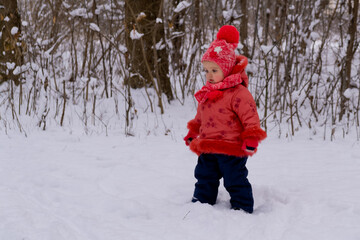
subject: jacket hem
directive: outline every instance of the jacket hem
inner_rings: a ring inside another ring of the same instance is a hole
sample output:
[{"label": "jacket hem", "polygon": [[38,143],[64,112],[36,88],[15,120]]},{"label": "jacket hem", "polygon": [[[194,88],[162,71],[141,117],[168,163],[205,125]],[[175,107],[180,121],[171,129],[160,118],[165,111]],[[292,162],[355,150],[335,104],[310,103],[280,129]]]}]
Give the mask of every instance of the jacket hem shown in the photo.
[{"label": "jacket hem", "polygon": [[[203,153],[207,153],[222,154],[234,156],[243,157],[253,155],[253,154],[246,153],[245,151],[241,149],[242,145],[242,142],[234,142],[221,140],[207,139],[200,139],[198,138],[193,140],[190,144],[190,150],[199,155]],[[254,154],[257,151],[255,150]]]}]

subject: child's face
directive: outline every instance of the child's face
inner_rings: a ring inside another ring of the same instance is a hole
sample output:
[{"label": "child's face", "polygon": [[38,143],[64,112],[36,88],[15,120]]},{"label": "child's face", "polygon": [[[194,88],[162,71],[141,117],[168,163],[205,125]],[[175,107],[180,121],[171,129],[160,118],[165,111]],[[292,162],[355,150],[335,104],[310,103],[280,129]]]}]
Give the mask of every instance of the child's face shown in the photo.
[{"label": "child's face", "polygon": [[221,69],[215,62],[205,61],[201,64],[203,64],[204,70],[206,74],[206,79],[209,83],[214,84],[220,82],[224,79],[224,75],[222,70]]}]

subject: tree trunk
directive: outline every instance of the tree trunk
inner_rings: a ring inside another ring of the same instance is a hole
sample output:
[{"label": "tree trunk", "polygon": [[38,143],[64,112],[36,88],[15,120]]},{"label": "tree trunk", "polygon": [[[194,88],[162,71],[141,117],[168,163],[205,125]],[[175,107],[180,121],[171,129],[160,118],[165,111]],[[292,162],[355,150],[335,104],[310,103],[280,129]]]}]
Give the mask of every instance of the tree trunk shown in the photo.
[{"label": "tree trunk", "polygon": [[243,53],[246,57],[250,57],[249,53],[248,38],[248,13],[247,15],[248,9],[247,4],[247,0],[241,0],[240,4],[241,6],[241,15],[240,34],[240,39],[241,43],[243,46]]},{"label": "tree trunk", "polygon": [[[171,23],[171,29],[174,34],[171,38],[172,44],[173,46],[171,50],[171,57],[174,64],[174,68],[179,72],[183,72],[185,70],[186,66],[186,65],[183,60],[182,55],[182,51],[183,41],[185,33],[185,28],[184,15],[185,11],[181,11],[181,12],[176,13],[172,16]],[[174,7],[178,5],[181,1],[182,0],[173,0],[173,5]]]},{"label": "tree trunk", "polygon": [[17,86],[20,82],[20,73],[19,68],[23,63],[23,56],[21,44],[21,19],[19,13],[18,14],[17,1],[15,0],[0,0],[0,54],[0,84],[1,84],[12,79]]},{"label": "tree trunk", "polygon": [[[156,81],[158,84],[159,94],[165,93],[169,101],[173,99],[170,80],[168,74],[169,65],[164,30],[164,22],[162,19],[162,10],[162,0],[155,0],[150,2],[146,0],[127,0],[125,3],[126,40],[126,45],[128,50],[127,61],[127,66],[130,72],[130,78],[125,82],[133,88],[140,88],[146,85],[151,85]],[[131,38],[131,31],[136,31],[144,35],[139,39]],[[154,76],[155,76],[161,79],[150,79]],[[149,65],[151,72],[147,69],[146,65]],[[156,54],[154,54],[154,49],[156,50]],[[143,51],[145,51],[145,58],[143,52]]]},{"label": "tree trunk", "polygon": [[169,75],[169,62],[168,58],[169,54],[167,50],[166,43],[164,26],[163,11],[164,0],[159,0],[159,4],[160,4],[159,8],[155,8],[158,12],[157,19],[155,19],[155,28],[153,38],[153,48],[154,54],[153,58],[154,64],[154,70],[158,79],[159,87],[163,93],[167,96],[168,102],[174,99],[171,86]]},{"label": "tree trunk", "polygon": [[349,38],[347,48],[345,59],[345,65],[343,70],[346,73],[342,74],[341,85],[341,101],[340,108],[341,106],[339,120],[341,121],[346,111],[346,107],[348,99],[344,96],[344,92],[350,87],[352,62],[355,52],[356,48],[355,47],[357,28],[357,21],[359,6],[359,1],[355,0],[353,5],[352,7],[352,2],[353,1],[349,0],[348,4],[349,7],[349,11],[351,15],[350,24],[349,23],[348,34]]},{"label": "tree trunk", "polygon": [[280,47],[283,40],[283,37],[285,29],[286,24],[285,24],[287,16],[288,0],[277,0],[275,10],[275,24],[274,39]]},{"label": "tree trunk", "polygon": [[271,11],[269,10],[271,5],[271,1],[268,0],[263,3],[264,5],[264,17],[263,15],[264,21],[264,27],[263,40],[263,44],[268,45],[269,30],[270,24],[270,15]]}]

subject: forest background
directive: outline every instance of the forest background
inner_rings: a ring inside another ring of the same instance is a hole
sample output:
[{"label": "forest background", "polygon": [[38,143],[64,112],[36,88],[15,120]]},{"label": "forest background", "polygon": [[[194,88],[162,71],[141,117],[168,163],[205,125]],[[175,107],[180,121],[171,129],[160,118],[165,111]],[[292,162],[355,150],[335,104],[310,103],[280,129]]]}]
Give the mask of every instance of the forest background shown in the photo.
[{"label": "forest background", "polygon": [[[109,131],[120,129],[127,135],[137,135],[134,124],[141,116],[159,118],[175,105],[196,105],[193,95],[205,82],[200,59],[222,25],[227,24],[234,25],[240,31],[240,43],[236,53],[247,56],[249,60],[247,71],[250,81],[249,88],[257,103],[263,128],[279,136],[293,136],[303,128],[326,139],[333,139],[338,135],[344,137],[350,135],[360,139],[360,125],[359,112],[360,106],[359,1],[354,0],[171,0],[0,0],[0,130],[6,133],[12,130],[18,130],[25,134],[36,126],[46,131],[50,126],[70,127],[79,125],[86,133],[99,132],[107,135]],[[163,134],[169,134],[170,127]]]}]

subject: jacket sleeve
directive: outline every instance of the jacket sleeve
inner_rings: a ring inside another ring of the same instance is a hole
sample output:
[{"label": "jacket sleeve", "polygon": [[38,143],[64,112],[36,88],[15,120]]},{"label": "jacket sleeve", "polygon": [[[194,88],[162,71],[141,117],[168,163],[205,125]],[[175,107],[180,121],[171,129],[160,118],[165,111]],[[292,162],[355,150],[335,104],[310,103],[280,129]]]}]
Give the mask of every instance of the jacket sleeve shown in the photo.
[{"label": "jacket sleeve", "polygon": [[245,87],[241,86],[241,88],[237,91],[232,100],[232,105],[233,111],[237,114],[242,125],[244,129],[241,135],[241,138],[244,139],[250,138],[255,139],[260,142],[267,137],[266,132],[260,128],[260,121],[257,110],[255,102],[249,90]]},{"label": "jacket sleeve", "polygon": [[190,129],[188,130],[194,133],[199,134],[200,130],[201,122],[201,117],[199,109],[200,108],[200,104],[199,104],[197,109],[197,113],[194,119],[190,120],[187,124],[187,128]]}]

